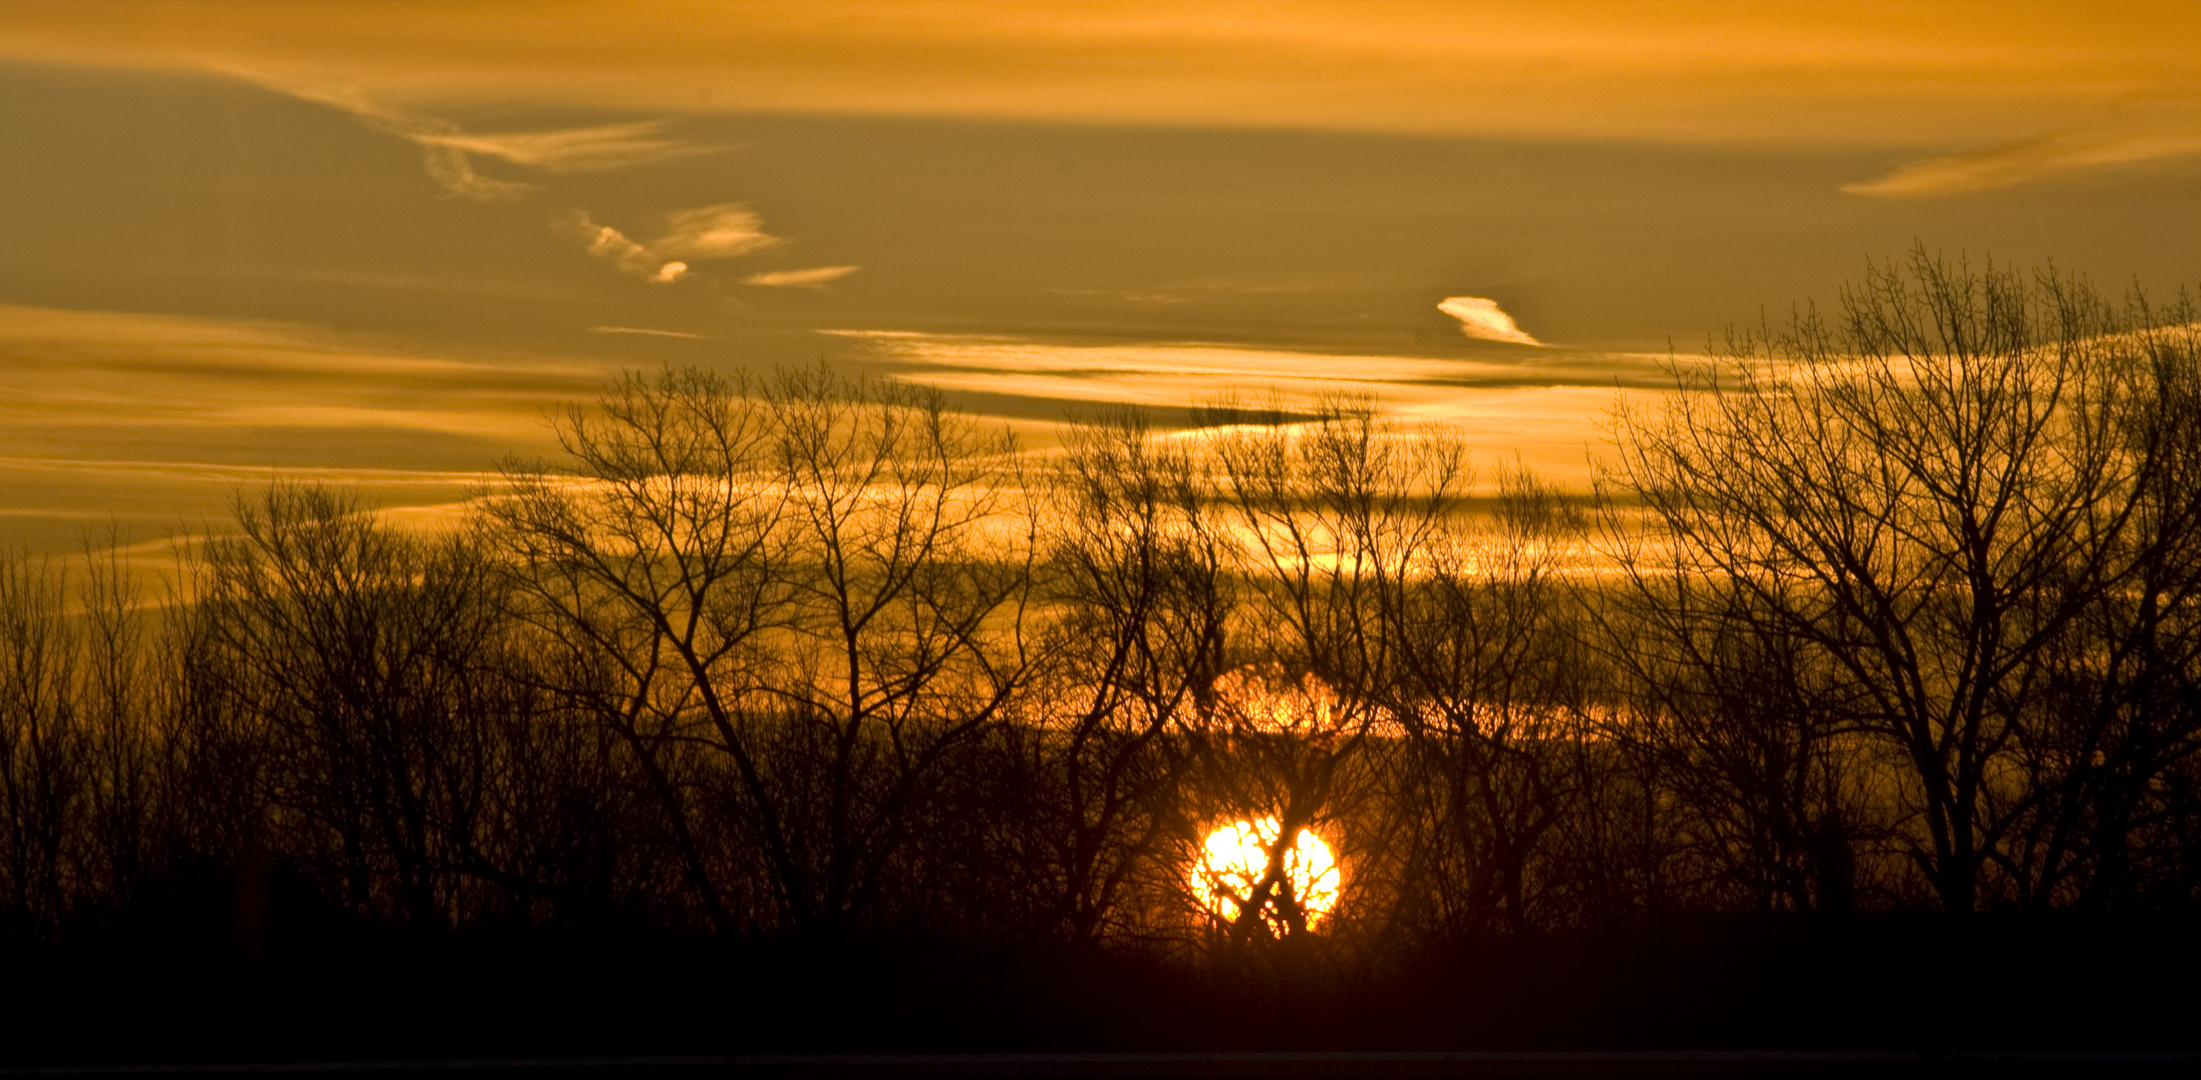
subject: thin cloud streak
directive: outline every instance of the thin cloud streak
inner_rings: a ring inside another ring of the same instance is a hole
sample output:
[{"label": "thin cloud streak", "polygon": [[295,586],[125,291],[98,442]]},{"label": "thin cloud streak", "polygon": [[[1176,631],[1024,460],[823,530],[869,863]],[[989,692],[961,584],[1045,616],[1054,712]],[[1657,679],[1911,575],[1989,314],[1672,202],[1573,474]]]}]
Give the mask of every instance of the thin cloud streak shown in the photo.
[{"label": "thin cloud streak", "polygon": [[1905,165],[1876,180],[1845,185],[1839,190],[1851,194],[1882,198],[1915,198],[1976,192],[2011,187],[2057,173],[2137,163],[2201,152],[2201,110],[2170,121],[2146,125],[2116,124],[2067,131],[1972,152],[1935,157]]},{"label": "thin cloud streak", "polygon": [[704,145],[657,135],[667,126],[663,120],[547,131],[491,134],[426,134],[410,136],[417,142],[450,148],[465,153],[495,157],[508,162],[554,174],[608,171],[662,161],[723,151],[726,147]]},{"label": "thin cloud streak", "polygon": [[422,154],[424,170],[432,181],[452,194],[482,202],[514,201],[536,190],[535,185],[486,177],[476,171],[466,151],[452,142],[466,137],[455,123],[435,118],[409,115],[374,102],[360,87],[295,80],[232,67],[225,72],[279,93],[346,112],[371,131],[413,142]]},{"label": "thin cloud streak", "polygon": [[[296,324],[0,306],[0,360],[11,373],[10,392],[0,399],[0,456],[31,449],[38,457],[110,456],[115,446],[165,440],[202,444],[205,430],[256,428],[371,433],[430,432],[507,442],[532,442],[541,437],[540,412],[592,387],[603,375],[601,368],[540,360],[506,364],[404,355],[348,342]],[[71,448],[104,446],[106,456],[71,452]]]},{"label": "thin cloud streak", "polygon": [[[482,176],[474,167],[470,155],[486,156],[552,174],[602,171],[722,150],[662,136],[665,121],[645,121],[523,133],[469,134],[448,120],[406,114],[378,103],[356,86],[287,80],[240,68],[229,73],[282,93],[347,112],[371,130],[411,141],[420,148],[428,177],[448,191],[478,201],[514,201],[540,189],[535,185]],[[670,213],[662,236],[644,245],[617,228],[597,223],[585,210],[576,210],[554,221],[554,226],[580,239],[590,254],[652,284],[669,284],[688,276],[693,261],[733,258],[785,242],[763,231],[761,217],[740,203],[723,203]],[[780,280],[751,280],[752,285],[819,285],[854,271],[856,267],[830,267],[779,274]]]},{"label": "thin cloud streak", "polygon": [[1210,386],[1255,386],[1268,381],[1314,384],[1523,386],[1563,385],[1663,387],[1671,384],[1665,365],[1676,358],[1663,354],[1549,351],[1519,362],[1447,357],[1320,353],[1207,344],[1064,345],[1009,337],[941,335],[903,331],[829,330],[821,333],[862,343],[887,360],[965,376],[1003,380],[994,392],[1023,393],[1010,387],[1016,380],[1040,377],[1063,379],[1079,385],[1120,377],[1134,383],[1159,376],[1204,379]]},{"label": "thin cloud streak", "polygon": [[428,177],[449,192],[481,202],[514,201],[539,189],[535,184],[485,177],[475,169],[470,155],[493,157],[517,165],[553,174],[607,171],[727,149],[662,136],[667,123],[659,120],[531,132],[467,133],[452,121],[405,112],[377,101],[358,86],[282,78],[251,70],[230,67],[226,73],[279,93],[346,112],[372,131],[412,142],[420,149]]},{"label": "thin cloud streak", "polygon": [[1080,404],[1115,403],[1175,409],[1227,400],[1267,402],[1299,412],[1342,397],[1366,400],[1401,420],[1453,425],[1477,451],[1515,457],[1567,483],[1587,484],[1586,447],[1603,440],[1599,423],[1622,386],[1657,398],[1673,386],[1666,365],[1689,359],[1665,355],[1545,352],[1530,361],[1510,363],[1425,357],[1320,354],[1211,345],[1057,345],[1012,338],[958,337],[907,331],[829,331],[873,348],[882,360],[907,366],[890,377],[954,392],[1059,400],[1067,413]]},{"label": "thin cloud streak", "polygon": [[850,265],[820,267],[796,270],[774,271],[753,274],[742,279],[742,283],[752,286],[818,288],[857,272],[861,267]]},{"label": "thin cloud streak", "polygon": [[[0,456],[0,471],[42,472],[151,480],[234,484],[264,481],[271,474],[271,467],[212,462],[87,458],[41,458]],[[436,470],[327,466],[282,467],[280,474],[288,478],[349,485],[422,485],[440,487],[494,483],[504,475],[494,470]]]},{"label": "thin cloud streak", "polygon": [[651,251],[670,257],[701,260],[731,258],[783,243],[782,239],[763,233],[761,218],[742,204],[728,203],[675,212],[668,216],[666,234],[650,244]]},{"label": "thin cloud streak", "polygon": [[216,376],[457,383],[488,379],[585,385],[598,371],[593,365],[532,360],[526,369],[469,359],[401,355],[343,340],[301,323],[128,312],[92,311],[0,304],[0,354],[18,371],[71,368],[87,375],[100,371],[203,373]]},{"label": "thin cloud streak", "polygon": [[1082,380],[1112,377],[1184,376],[1215,380],[1352,380],[1364,382],[1402,382],[1456,377],[1472,365],[1444,359],[1319,354],[1210,345],[1118,345],[1066,346],[1009,338],[934,335],[908,332],[835,330],[823,333],[863,341],[892,359],[973,375],[1011,380],[1043,376]]},{"label": "thin cloud streak", "polygon": [[236,488],[279,475],[353,485],[390,503],[453,502],[488,481],[487,468],[502,455],[555,452],[542,419],[548,411],[593,395],[612,368],[536,355],[507,355],[496,360],[416,354],[395,342],[378,344],[293,323],[0,305],[0,367],[9,373],[0,416],[0,533],[42,551],[65,551],[114,520],[143,538],[221,518]]},{"label": "thin cloud streak", "polygon": [[646,328],[615,326],[595,326],[588,328],[589,332],[602,334],[625,335],[641,335],[682,339],[702,339],[704,335],[688,332]]}]

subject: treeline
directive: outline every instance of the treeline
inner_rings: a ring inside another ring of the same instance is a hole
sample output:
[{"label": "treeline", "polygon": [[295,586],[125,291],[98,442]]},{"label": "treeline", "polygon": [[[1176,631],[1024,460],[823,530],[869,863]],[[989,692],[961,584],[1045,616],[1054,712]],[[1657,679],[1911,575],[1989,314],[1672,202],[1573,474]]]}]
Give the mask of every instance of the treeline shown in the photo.
[{"label": "treeline", "polygon": [[[1516,466],[1474,470],[1457,438],[1341,402],[1302,422],[1209,409],[1210,429],[1164,434],[1131,410],[1074,425],[1059,451],[1029,452],[925,390],[805,368],[752,382],[689,368],[627,376],[557,424],[562,460],[510,468],[458,527],[407,531],[345,492],[283,482],[239,496],[234,532],[182,541],[183,583],[158,596],[113,546],[70,562],[0,561],[0,921],[14,940],[57,941],[132,922],[215,880],[245,927],[275,881],[354,924],[423,938],[476,928],[652,928],[739,941],[848,942],[865,936],[1186,956],[1297,945],[1379,964],[1440,943],[1719,912],[2193,910],[2201,887],[2201,333],[2189,308],[2110,303],[2074,279],[1919,259],[1874,271],[1832,311],[1730,338],[1711,366],[1680,367],[1670,409],[1614,414],[1615,449],[1593,496],[1568,495]],[[1193,870],[1212,828],[1273,817],[1268,868],[1218,908]],[[1301,828],[1337,852],[1343,891],[1334,911],[1313,910],[1284,869]]]}]

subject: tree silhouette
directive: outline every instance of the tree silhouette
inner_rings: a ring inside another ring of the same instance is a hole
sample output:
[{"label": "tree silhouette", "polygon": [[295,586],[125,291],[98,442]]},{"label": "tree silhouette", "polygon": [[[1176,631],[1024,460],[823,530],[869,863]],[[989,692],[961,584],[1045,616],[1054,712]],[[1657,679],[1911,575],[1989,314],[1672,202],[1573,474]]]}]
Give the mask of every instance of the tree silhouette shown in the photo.
[{"label": "tree silhouette", "polygon": [[[2147,588],[2165,563],[2155,506],[2179,437],[2153,404],[2174,384],[2167,371],[2191,364],[2191,334],[2167,338],[2141,305],[2113,308],[2076,278],[1946,262],[1918,252],[1905,270],[1876,266],[1831,321],[1808,309],[1785,331],[1735,334],[1722,371],[1682,371],[1674,403],[1661,418],[1624,412],[1614,481],[1640,500],[1673,550],[1667,563],[1636,547],[1617,552],[1642,602],[1666,610],[1667,636],[1713,679],[1738,645],[1771,660],[1802,700],[1777,706],[1835,738],[1854,732],[1859,754],[1896,763],[1901,781],[1872,794],[1893,817],[1893,836],[1949,912],[2037,893],[2064,858],[2034,842],[2044,801],[2090,761],[2127,752],[2121,733],[2102,723],[2052,754],[2047,747],[2071,737],[2068,707],[2050,708],[2049,689],[2069,663],[2089,667],[2125,651],[2123,642],[2088,637],[2089,615]],[[1790,848],[1812,822],[1786,823]],[[1808,717],[1824,708],[1833,726]]]}]

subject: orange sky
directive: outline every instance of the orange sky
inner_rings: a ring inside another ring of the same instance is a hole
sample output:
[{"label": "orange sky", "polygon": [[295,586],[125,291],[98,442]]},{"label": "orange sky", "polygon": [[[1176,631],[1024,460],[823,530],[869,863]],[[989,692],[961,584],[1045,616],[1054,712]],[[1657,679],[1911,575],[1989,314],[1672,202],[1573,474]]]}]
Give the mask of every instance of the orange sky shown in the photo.
[{"label": "orange sky", "polygon": [[1342,388],[1373,394],[1403,415],[1467,424],[1480,451],[1581,477],[1612,393],[1649,388],[1668,349],[1694,350],[1723,325],[1833,294],[1864,265],[1920,245],[2173,289],[2194,280],[2201,204],[2201,4],[1271,3],[14,3],[0,14],[0,483],[0,532],[52,548],[109,508],[147,526],[219,510],[240,469],[351,470],[402,500],[452,499],[505,453],[545,450],[541,413],[627,365],[831,363],[952,388],[966,406],[1041,426],[1095,400],[1184,408],[1214,394]]},{"label": "orange sky", "polygon": [[1564,3],[689,3],[366,3],[16,2],[0,9],[0,49],[18,56],[123,64],[209,64],[290,79],[354,83],[408,102],[483,98],[658,109],[713,108],[945,114],[1058,120],[1656,139],[1962,143],[2025,138],[2155,108],[2176,113],[2201,102],[2201,8],[2186,3],[1948,2],[1926,4]]}]

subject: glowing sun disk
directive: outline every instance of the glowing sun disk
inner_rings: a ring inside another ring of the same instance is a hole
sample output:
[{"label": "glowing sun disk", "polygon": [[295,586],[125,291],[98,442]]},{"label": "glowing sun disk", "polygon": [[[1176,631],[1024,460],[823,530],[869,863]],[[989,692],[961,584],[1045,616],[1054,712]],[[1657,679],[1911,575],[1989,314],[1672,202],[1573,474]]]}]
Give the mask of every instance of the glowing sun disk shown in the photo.
[{"label": "glowing sun disk", "polygon": [[[1191,887],[1209,912],[1218,919],[1230,923],[1240,917],[1242,908],[1266,878],[1271,849],[1279,837],[1280,823],[1274,816],[1226,823],[1207,836],[1199,863],[1190,870]],[[1338,898],[1339,873],[1329,846],[1310,830],[1301,830],[1282,855],[1280,879],[1264,902],[1261,916],[1275,934],[1286,930],[1285,905],[1296,902],[1310,930],[1333,910]]]}]

